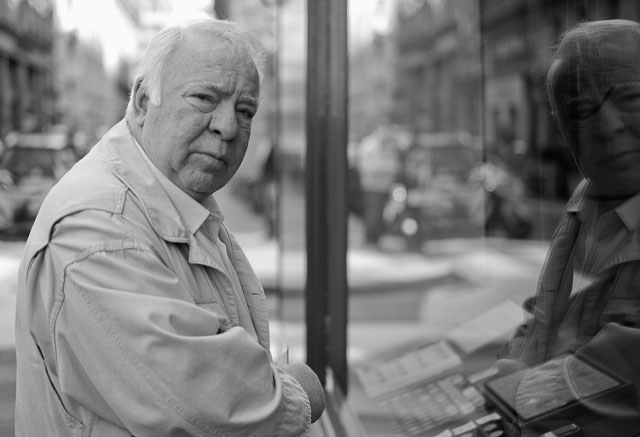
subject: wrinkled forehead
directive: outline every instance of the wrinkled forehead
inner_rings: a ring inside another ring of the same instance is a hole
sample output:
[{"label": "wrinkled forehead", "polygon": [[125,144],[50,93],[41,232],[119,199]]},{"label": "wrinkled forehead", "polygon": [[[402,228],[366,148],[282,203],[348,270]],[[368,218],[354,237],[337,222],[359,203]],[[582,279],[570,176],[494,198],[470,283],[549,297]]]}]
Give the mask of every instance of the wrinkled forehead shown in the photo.
[{"label": "wrinkled forehead", "polygon": [[205,71],[213,66],[221,69],[232,70],[242,75],[250,81],[257,83],[259,92],[260,80],[260,75],[254,58],[250,49],[243,41],[230,39],[214,34],[205,34],[186,33],[174,51],[171,62],[178,72],[187,69],[192,70]]}]

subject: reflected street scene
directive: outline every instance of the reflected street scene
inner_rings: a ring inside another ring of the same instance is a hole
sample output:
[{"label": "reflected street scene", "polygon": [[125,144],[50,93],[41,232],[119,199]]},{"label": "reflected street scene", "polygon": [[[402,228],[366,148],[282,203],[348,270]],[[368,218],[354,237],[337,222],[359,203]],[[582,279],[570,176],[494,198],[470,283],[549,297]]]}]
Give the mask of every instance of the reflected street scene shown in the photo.
[{"label": "reflected street scene", "polygon": [[[200,120],[206,105],[223,109],[226,95],[247,97],[234,91],[207,98],[184,91],[179,102],[195,112],[168,111],[167,119],[155,119],[165,133],[135,136],[136,127],[125,130],[153,175],[167,173],[156,187],[173,202],[186,234],[163,234],[153,213],[136,216],[164,246],[147,249],[155,269],[147,277],[188,292],[163,292],[158,326],[131,340],[121,358],[142,359],[134,347],[146,341],[159,348],[177,341],[176,366],[154,368],[166,382],[184,380],[187,388],[212,380],[206,362],[192,344],[207,343],[206,355],[216,364],[218,341],[241,329],[249,334],[231,345],[252,342],[265,364],[268,392],[281,402],[290,386],[308,403],[315,396],[291,364],[297,362],[319,379],[325,411],[299,435],[366,437],[623,437],[640,435],[640,363],[634,351],[640,343],[640,162],[640,3],[633,0],[113,0],[0,0],[0,437],[20,435],[20,383],[20,340],[28,339],[45,371],[43,393],[54,393],[59,410],[80,429],[110,425],[127,435],[149,435],[163,424],[140,425],[114,413],[112,402],[126,391],[85,403],[78,387],[86,383],[97,394],[109,370],[96,360],[83,360],[80,346],[102,319],[74,330],[73,313],[83,306],[66,295],[66,266],[51,296],[37,279],[18,276],[34,266],[51,275],[65,261],[49,254],[83,246],[64,232],[64,219],[91,235],[97,225],[79,210],[64,210],[47,232],[40,227],[51,209],[52,187],[82,192],[82,184],[65,178],[92,162],[132,105],[143,109],[142,133],[153,97],[134,98],[142,85],[135,81],[147,46],[157,32],[188,19],[227,20],[249,30],[262,47],[259,97],[239,101],[228,114],[242,134],[226,138],[222,128],[211,127],[230,151],[245,132],[248,148],[231,180],[201,199],[176,172],[157,164],[149,137],[169,152],[178,151],[181,129],[168,129],[169,119]],[[227,435],[242,429],[234,410],[259,415],[257,394],[221,408],[235,418],[217,429],[218,411],[168,429],[152,435]],[[90,274],[73,284],[92,306],[104,293],[137,302],[161,292],[127,287],[128,262],[113,263],[124,275],[94,286]],[[207,232],[211,216],[225,226],[211,237],[216,256],[198,260],[190,246]],[[193,210],[174,202],[174,189],[207,209],[207,218],[195,225]],[[39,319],[53,300],[50,337],[43,341]],[[122,244],[148,248],[137,223]],[[125,196],[138,192],[125,171],[115,177]],[[110,324],[123,309],[110,300],[103,313]],[[204,393],[180,393],[180,402],[193,408]],[[71,367],[82,383],[66,385],[61,381]],[[200,156],[230,169],[229,158]],[[135,331],[139,320],[122,322],[123,332]],[[152,411],[157,405],[136,394],[139,404]],[[128,196],[113,217],[132,207]],[[168,337],[155,337],[166,320]],[[208,286],[215,291],[211,298],[199,293]],[[240,252],[249,265],[236,266]],[[238,299],[239,311],[224,308]],[[92,208],[107,212],[106,201]],[[83,423],[85,412],[96,422]],[[220,324],[214,329],[199,320]]]}]

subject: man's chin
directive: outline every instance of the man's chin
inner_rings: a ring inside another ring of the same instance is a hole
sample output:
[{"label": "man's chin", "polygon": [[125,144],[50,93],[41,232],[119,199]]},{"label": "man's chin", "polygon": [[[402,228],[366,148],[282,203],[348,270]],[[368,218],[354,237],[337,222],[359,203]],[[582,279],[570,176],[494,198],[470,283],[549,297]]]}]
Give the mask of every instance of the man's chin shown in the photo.
[{"label": "man's chin", "polygon": [[209,197],[214,193],[220,189],[226,184],[222,183],[217,183],[210,182],[206,183],[195,183],[187,184],[186,189],[182,190],[196,200],[200,202]]}]

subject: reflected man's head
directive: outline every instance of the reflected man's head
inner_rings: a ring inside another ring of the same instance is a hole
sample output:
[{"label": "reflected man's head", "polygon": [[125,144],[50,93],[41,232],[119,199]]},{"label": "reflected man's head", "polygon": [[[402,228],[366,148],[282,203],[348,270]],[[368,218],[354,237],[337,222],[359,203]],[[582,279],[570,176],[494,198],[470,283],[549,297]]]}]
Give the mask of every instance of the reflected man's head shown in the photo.
[{"label": "reflected man's head", "polygon": [[640,97],[640,24],[632,21],[622,20],[603,20],[579,24],[564,35],[554,55],[547,79],[547,84],[552,110],[582,172],[592,183],[592,193],[606,197],[627,197],[640,191]]},{"label": "reflected man's head", "polygon": [[249,142],[252,120],[257,110],[260,93],[262,56],[260,44],[248,33],[231,22],[207,19],[187,22],[161,31],[150,43],[140,64],[127,109],[127,121],[134,135],[150,159],[163,174],[194,199],[201,201],[225,185],[235,173],[243,160]]}]

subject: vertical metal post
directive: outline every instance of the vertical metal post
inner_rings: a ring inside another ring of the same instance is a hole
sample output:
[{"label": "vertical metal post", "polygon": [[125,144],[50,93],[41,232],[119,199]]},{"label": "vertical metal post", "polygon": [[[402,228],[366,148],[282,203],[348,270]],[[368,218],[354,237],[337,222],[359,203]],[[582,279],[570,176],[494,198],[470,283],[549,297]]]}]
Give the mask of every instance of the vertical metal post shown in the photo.
[{"label": "vertical metal post", "polygon": [[347,317],[348,313],[347,278],[347,168],[348,114],[347,100],[348,84],[347,19],[347,0],[313,0],[307,2],[307,102],[306,203],[307,271],[306,294],[307,346],[307,362],[317,373],[324,385],[326,381],[326,366],[331,366],[337,383],[345,394],[347,390]]}]

